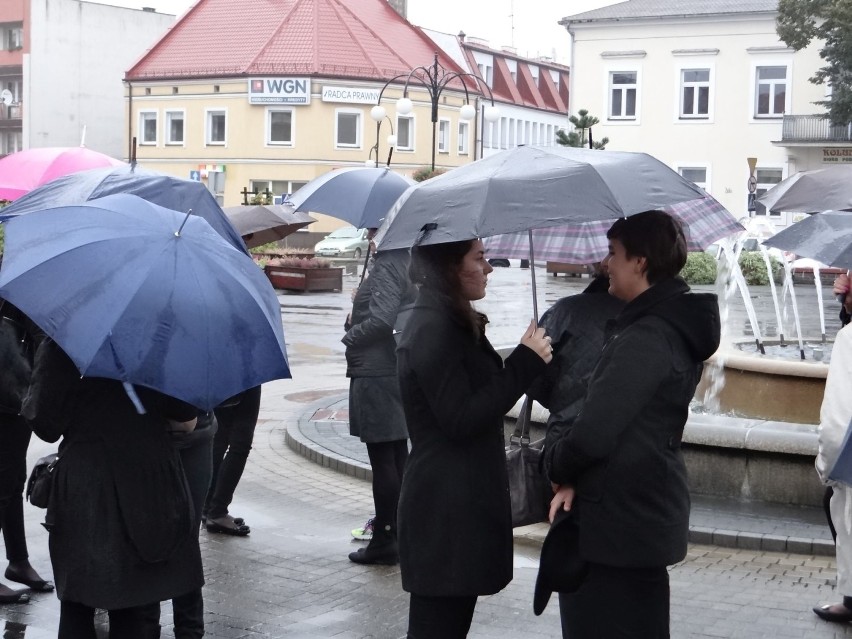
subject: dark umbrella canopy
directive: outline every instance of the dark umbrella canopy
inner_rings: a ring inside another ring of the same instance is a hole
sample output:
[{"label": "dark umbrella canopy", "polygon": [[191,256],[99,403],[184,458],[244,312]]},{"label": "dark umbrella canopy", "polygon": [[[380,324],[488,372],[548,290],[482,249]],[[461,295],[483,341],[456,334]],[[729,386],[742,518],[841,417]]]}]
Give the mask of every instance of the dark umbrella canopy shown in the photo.
[{"label": "dark umbrella canopy", "polygon": [[284,205],[258,205],[227,207],[224,211],[233,226],[242,237],[248,248],[252,248],[282,239],[317,220],[304,213],[295,211],[293,205]]},{"label": "dark umbrella canopy", "polygon": [[764,241],[764,245],[792,252],[797,255],[813,259],[827,265],[841,268],[852,269],[852,215],[848,212],[829,211],[810,216],[780,231],[772,237]]},{"label": "dark umbrella canopy", "polygon": [[810,171],[799,172],[787,178],[770,189],[756,201],[772,212],[788,212],[815,213],[832,210],[852,210],[852,165],[838,165]]},{"label": "dark umbrella canopy", "polygon": [[129,165],[120,167],[96,169],[74,173],[54,180],[35,189],[0,211],[0,222],[19,215],[54,207],[75,205],[104,196],[119,193],[132,194],[163,207],[185,213],[189,211],[202,218],[232,245],[242,251],[246,248],[240,236],[228,220],[215,198],[202,183],[183,179]]},{"label": "dark umbrella canopy", "polygon": [[415,183],[410,179],[384,168],[353,167],[331,171],[309,182],[290,197],[289,201],[299,211],[323,213],[346,221],[358,228],[378,228],[393,205],[406,189]]},{"label": "dark umbrella canopy", "polygon": [[119,194],[78,205],[35,212],[7,221],[4,258],[0,272],[0,296],[16,305],[44,330],[69,355],[84,376],[110,378],[159,390],[203,409],[210,409],[235,394],[273,379],[290,377],[278,299],[264,274],[243,251],[235,249],[199,217],[168,210],[131,195]]},{"label": "dark umbrella canopy", "polygon": [[412,187],[398,200],[377,238],[379,249],[411,247],[425,224],[435,224],[434,228],[422,241],[427,244],[475,238],[592,221],[614,219],[676,203],[705,198],[704,192],[658,160],[647,154],[558,147],[523,146],[504,151],[453,170]]}]

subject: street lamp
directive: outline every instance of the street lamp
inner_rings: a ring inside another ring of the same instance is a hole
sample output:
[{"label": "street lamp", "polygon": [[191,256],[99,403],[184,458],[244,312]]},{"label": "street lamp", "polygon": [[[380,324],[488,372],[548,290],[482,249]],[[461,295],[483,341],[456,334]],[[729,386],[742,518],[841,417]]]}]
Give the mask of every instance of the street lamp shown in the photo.
[{"label": "street lamp", "polygon": [[[379,137],[382,120],[387,119],[391,128],[391,134],[387,137],[386,142],[389,148],[387,164],[389,168],[393,151],[397,144],[397,136],[394,134],[393,123],[389,116],[385,115],[384,107],[374,106],[371,111],[370,115],[377,123],[377,127],[376,144],[372,146],[365,164],[368,168],[374,166],[378,169],[379,163]],[[370,158],[375,152],[375,164]]]},{"label": "street lamp", "polygon": [[381,105],[382,94],[391,83],[404,77],[406,78],[402,97],[397,100],[396,110],[399,115],[407,115],[413,111],[413,102],[408,96],[409,84],[414,81],[425,87],[429,94],[431,102],[432,142],[431,169],[435,170],[436,136],[438,117],[438,101],[443,91],[450,82],[460,78],[465,94],[465,103],[459,111],[459,118],[466,121],[473,119],[476,114],[476,108],[470,104],[470,98],[464,78],[469,77],[475,80],[479,87],[487,91],[491,104],[484,109],[484,119],[490,123],[496,121],[500,116],[499,111],[495,105],[492,92],[484,80],[476,74],[471,73],[447,71],[438,61],[438,55],[436,51],[433,63],[430,67],[419,66],[406,73],[398,75],[388,80],[380,92],[377,103],[372,109],[370,115],[373,120],[377,122],[377,140],[376,147],[378,156],[379,132],[382,120],[386,117],[386,111]]},{"label": "street lamp", "polygon": [[749,169],[748,190],[747,211],[750,215],[756,212],[756,200],[757,180],[755,174],[757,158],[748,156],[747,161]]}]

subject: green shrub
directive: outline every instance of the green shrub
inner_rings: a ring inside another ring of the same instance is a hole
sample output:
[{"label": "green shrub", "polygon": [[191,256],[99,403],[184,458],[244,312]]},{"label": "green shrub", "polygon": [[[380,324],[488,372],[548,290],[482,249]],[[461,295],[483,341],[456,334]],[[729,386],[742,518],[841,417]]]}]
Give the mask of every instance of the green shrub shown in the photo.
[{"label": "green shrub", "polygon": [[690,285],[711,284],[715,282],[717,274],[717,266],[716,261],[713,256],[705,252],[692,252],[688,254],[686,264],[679,275]]},{"label": "green shrub", "polygon": [[[739,263],[740,267],[748,285],[769,285],[769,276],[763,256],[759,251],[744,251],[740,254]],[[777,282],[779,279],[781,268],[780,262],[774,257],[770,255],[770,261],[773,279]]]}]

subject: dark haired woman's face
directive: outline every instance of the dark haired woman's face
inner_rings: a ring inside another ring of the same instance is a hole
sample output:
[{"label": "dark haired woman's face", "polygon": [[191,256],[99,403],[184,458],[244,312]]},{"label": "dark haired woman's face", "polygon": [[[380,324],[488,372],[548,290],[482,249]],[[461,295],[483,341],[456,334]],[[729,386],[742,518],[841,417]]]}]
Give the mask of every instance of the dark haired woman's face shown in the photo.
[{"label": "dark haired woman's face", "polygon": [[460,267],[459,274],[462,296],[469,301],[479,300],[485,297],[485,291],[487,284],[487,275],[494,270],[485,258],[485,252],[483,244],[479,239],[472,242],[469,252],[463,257]]},{"label": "dark haired woman's face", "polygon": [[610,284],[609,293],[622,301],[629,302],[649,287],[644,271],[645,258],[628,256],[624,246],[621,241],[614,239],[609,239],[609,253],[602,263],[609,275]]}]

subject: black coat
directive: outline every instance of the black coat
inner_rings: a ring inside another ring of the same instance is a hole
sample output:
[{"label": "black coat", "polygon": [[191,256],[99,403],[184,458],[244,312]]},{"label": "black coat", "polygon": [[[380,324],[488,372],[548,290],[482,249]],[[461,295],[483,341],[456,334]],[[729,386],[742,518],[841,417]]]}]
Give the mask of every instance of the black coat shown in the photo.
[{"label": "black coat", "polygon": [[690,403],[701,374],[704,361],[717,350],[720,338],[720,318],[715,294],[688,294],[689,288],[679,279],[658,282],[628,304],[609,328],[607,341],[590,383],[583,409],[572,425],[546,454],[551,480],[559,484],[573,484],[576,488],[575,506],[579,517],[581,556],[590,561],[620,567],[645,567],[671,565],[683,559],[686,553],[690,504],[685,467],[680,445]]},{"label": "black coat", "polygon": [[437,295],[422,288],[401,340],[398,352],[399,379],[412,447],[403,478],[399,508],[399,547],[403,589],[423,596],[471,596],[497,593],[511,581],[513,542],[503,435],[503,417],[533,380],[545,367],[544,361],[529,348],[519,345],[504,363],[484,336],[477,339],[471,328],[455,317]]},{"label": "black coat", "polygon": [[22,412],[39,438],[52,442],[62,438],[46,520],[51,560],[59,599],[102,609],[119,609],[169,599],[201,587],[204,583],[197,532],[192,525],[191,501],[178,454],[169,437],[167,419],[189,421],[198,413],[195,408],[155,392],[137,387],[138,396],[148,412],[140,416],[119,381],[95,378],[81,378],[71,360],[51,341],[46,341],[37,350],[32,386]]}]

